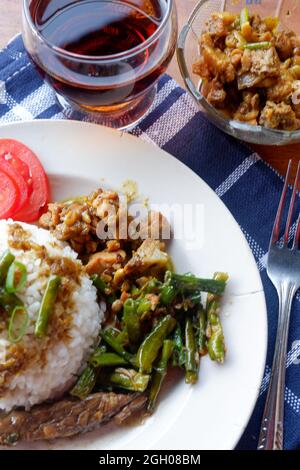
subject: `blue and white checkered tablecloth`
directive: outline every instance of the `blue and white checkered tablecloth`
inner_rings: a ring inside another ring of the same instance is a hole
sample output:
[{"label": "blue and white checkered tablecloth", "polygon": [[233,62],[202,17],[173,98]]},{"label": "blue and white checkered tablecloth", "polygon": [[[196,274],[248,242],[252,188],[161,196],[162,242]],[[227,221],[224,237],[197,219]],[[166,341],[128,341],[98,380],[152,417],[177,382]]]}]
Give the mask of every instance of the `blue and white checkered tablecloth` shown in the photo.
[{"label": "blue and white checkered tablecloth", "polygon": [[[246,430],[238,445],[238,449],[256,449],[261,418],[270,375],[277,320],[277,295],[267,276],[265,267],[269,238],[283,184],[282,178],[257,155],[237,141],[222,133],[208,122],[185,91],[168,76],[164,75],[159,82],[157,98],[150,112],[133,133],[159,146],[186,164],[206,181],[227,206],[239,224],[254,254],[264,286],[267,302],[269,326],[269,338],[267,363],[259,398],[252,417]],[[25,51],[20,35],[0,52],[0,123],[37,119],[63,119],[64,117],[56,103],[53,93],[37,74]],[[287,380],[285,392],[285,449],[293,449],[300,446],[300,299],[299,293],[293,305],[287,363]]]}]

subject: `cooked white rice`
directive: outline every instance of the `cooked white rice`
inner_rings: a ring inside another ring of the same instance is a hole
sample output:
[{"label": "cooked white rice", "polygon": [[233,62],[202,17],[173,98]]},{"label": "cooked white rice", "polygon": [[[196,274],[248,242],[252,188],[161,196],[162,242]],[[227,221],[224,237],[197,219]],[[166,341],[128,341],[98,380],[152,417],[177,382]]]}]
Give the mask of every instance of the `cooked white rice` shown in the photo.
[{"label": "cooked white rice", "polygon": [[[7,381],[8,369],[4,367],[8,359],[8,354],[13,357],[12,346],[8,339],[7,328],[0,330],[0,408],[8,411],[17,406],[29,408],[33,405],[55,397],[62,393],[76,381],[76,375],[82,370],[95,343],[104,313],[104,306],[99,307],[96,297],[96,290],[87,276],[81,271],[77,289],[72,292],[72,311],[68,313],[71,317],[68,336],[46,344],[44,340],[38,340],[34,335],[34,329],[35,323],[47,281],[42,261],[34,250],[27,251],[11,248],[8,243],[8,226],[14,222],[1,220],[0,225],[0,254],[8,249],[15,255],[16,259],[26,266],[28,275],[26,285],[22,292],[18,295],[26,306],[30,320],[29,326],[20,343],[16,344],[37,357],[29,361],[28,368],[26,364],[16,373],[10,373],[10,377]],[[62,257],[76,260],[77,254],[68,246],[58,241],[47,231],[27,224],[19,223],[25,230],[31,234],[31,241],[46,248],[48,255],[55,258]],[[39,357],[39,348],[46,347],[42,362]],[[55,311],[60,311],[60,305],[55,304]]]}]

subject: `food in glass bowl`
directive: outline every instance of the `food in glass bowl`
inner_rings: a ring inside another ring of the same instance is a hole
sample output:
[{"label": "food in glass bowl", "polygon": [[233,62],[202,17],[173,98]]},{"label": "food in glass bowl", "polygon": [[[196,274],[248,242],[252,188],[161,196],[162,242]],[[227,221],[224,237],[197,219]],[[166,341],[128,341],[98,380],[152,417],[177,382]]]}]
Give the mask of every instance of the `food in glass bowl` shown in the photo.
[{"label": "food in glass bowl", "polygon": [[193,66],[193,72],[202,78],[202,86],[201,90],[207,101],[227,118],[243,122],[254,126],[259,125],[271,129],[293,131],[300,129],[300,38],[293,32],[278,29],[279,21],[277,17],[268,17],[262,18],[257,14],[249,14],[248,8],[244,8],[239,15],[230,12],[218,13],[213,13],[206,23],[206,28],[200,36],[200,58]]}]

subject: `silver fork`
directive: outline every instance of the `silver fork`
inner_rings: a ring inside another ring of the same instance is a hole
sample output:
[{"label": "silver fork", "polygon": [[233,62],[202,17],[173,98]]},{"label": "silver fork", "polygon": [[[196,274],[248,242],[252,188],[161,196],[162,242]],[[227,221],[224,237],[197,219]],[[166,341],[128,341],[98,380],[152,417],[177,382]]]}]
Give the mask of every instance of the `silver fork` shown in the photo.
[{"label": "silver fork", "polygon": [[277,290],[279,301],[278,327],[277,332],[274,356],[269,387],[261,427],[258,448],[260,450],[283,450],[284,400],[287,344],[291,309],[293,298],[300,285],[300,252],[298,249],[300,234],[300,214],[298,217],[295,235],[292,241],[292,247],[289,249],[289,235],[292,222],[297,191],[300,175],[300,162],[299,162],[291,199],[288,214],[283,240],[280,240],[280,230],[285,202],[288,189],[288,185],[291,169],[291,159],[288,165],[286,177],[271,237],[267,263],[267,272],[270,279]]}]

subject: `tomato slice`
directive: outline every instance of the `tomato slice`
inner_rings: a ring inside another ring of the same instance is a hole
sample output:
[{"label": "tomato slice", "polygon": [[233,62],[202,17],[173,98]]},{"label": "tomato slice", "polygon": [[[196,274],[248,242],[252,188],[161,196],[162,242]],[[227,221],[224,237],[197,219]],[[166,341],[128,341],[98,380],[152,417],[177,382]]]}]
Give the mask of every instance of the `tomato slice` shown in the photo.
[{"label": "tomato slice", "polygon": [[17,203],[15,209],[14,209],[16,212],[22,209],[25,205],[28,199],[28,187],[23,177],[13,169],[10,165],[4,158],[5,157],[0,157],[0,168],[2,172],[6,173],[6,175],[10,177],[14,184],[18,189],[19,195]]},{"label": "tomato slice", "polygon": [[32,191],[32,179],[30,173],[29,166],[17,157],[9,154],[4,155],[6,156],[2,155],[9,164],[18,174],[22,176],[25,181],[27,185],[28,191],[28,195],[30,195]]},{"label": "tomato slice", "polygon": [[[13,160],[15,165],[20,165],[20,161],[28,167],[31,180],[31,192],[25,206],[14,215],[14,219],[19,221],[30,222],[36,221],[50,199],[50,192],[48,179],[40,162],[36,155],[27,147],[23,144],[15,140],[9,139],[0,139],[0,155],[4,155],[5,159],[9,162]],[[23,170],[26,174],[26,168],[22,165]]]},{"label": "tomato slice", "polygon": [[0,219],[10,218],[14,211],[18,201],[18,195],[19,197],[18,191],[16,187],[10,177],[5,173],[0,170]]}]

